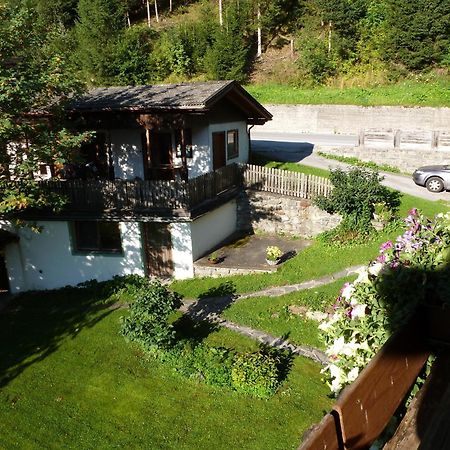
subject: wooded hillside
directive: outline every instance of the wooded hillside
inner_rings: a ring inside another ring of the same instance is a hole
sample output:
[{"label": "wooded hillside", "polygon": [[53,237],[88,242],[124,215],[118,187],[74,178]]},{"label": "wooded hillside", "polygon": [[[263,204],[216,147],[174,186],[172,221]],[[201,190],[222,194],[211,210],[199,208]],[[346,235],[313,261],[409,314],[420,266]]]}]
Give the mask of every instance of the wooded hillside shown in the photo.
[{"label": "wooded hillside", "polygon": [[137,84],[195,79],[233,79],[258,82],[276,81],[298,86],[345,83],[367,86],[389,83],[425,71],[446,74],[450,65],[450,0],[292,0],[34,0],[3,0],[4,4],[17,11],[25,8],[31,11],[37,26],[50,37],[49,45],[63,55],[76,75],[90,85]]}]

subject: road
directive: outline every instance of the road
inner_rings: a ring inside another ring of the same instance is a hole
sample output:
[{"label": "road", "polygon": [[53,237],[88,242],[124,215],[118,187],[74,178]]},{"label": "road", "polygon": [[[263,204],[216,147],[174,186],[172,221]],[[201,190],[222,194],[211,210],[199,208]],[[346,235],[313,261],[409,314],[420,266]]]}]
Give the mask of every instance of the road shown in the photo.
[{"label": "road", "polygon": [[[328,146],[341,146],[356,145],[358,136],[350,135],[314,134],[276,133],[270,132],[252,131],[251,137],[252,137],[251,145],[253,151],[263,154],[267,157],[282,161],[296,162],[313,167],[325,169],[338,168],[336,167],[346,168],[350,165],[333,160],[329,160],[319,156],[313,152],[315,146],[325,147]],[[387,186],[398,190],[401,192],[432,201],[442,200],[450,202],[450,192],[432,193],[423,188],[415,185],[410,176],[381,172],[379,173],[384,177],[383,184]]]}]

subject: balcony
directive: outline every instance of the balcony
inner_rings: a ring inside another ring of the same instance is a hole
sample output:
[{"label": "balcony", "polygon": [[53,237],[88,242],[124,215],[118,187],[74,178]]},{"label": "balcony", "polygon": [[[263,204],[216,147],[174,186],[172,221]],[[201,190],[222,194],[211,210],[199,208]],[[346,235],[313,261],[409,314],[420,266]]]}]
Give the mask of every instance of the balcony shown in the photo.
[{"label": "balcony", "polygon": [[61,211],[55,212],[50,209],[30,210],[22,213],[21,218],[28,220],[94,220],[98,219],[117,220],[146,220],[151,221],[157,218],[175,220],[179,218],[193,218],[228,201],[236,195],[242,183],[242,169],[239,165],[233,164],[187,181],[177,180],[166,181],[162,180],[155,181],[133,180],[54,180],[40,181],[39,185],[43,192],[59,194],[66,199],[66,204]]}]

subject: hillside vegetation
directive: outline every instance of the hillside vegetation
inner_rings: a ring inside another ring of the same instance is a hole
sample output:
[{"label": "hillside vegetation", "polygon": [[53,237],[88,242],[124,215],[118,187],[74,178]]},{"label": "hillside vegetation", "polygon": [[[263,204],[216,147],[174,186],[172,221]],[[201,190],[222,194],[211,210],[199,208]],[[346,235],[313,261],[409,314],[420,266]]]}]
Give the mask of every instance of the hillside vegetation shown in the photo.
[{"label": "hillside vegetation", "polygon": [[265,102],[308,103],[349,103],[367,105],[387,104],[449,106],[450,26],[450,0],[444,0],[307,0],[151,0],[35,0],[3,0],[11,12],[12,21],[15,14],[29,15],[30,27],[47,34],[49,51],[58,53],[68,64],[71,74],[89,85],[127,85],[194,80],[235,79],[250,85],[249,90]]}]

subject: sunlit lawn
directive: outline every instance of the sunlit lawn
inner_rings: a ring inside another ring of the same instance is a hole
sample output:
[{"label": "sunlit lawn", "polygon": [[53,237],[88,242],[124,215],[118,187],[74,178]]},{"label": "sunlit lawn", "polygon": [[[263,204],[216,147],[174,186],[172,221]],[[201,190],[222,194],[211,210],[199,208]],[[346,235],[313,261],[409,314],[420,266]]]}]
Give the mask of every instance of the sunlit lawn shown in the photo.
[{"label": "sunlit lawn", "polygon": [[[129,344],[118,334],[120,316],[125,312],[91,308],[95,299],[68,291],[29,295],[17,305],[21,308],[0,314],[0,449],[59,449],[64,448],[89,449],[134,448],[163,449],[281,449],[296,448],[304,431],[314,422],[318,421],[331,404],[326,388],[320,381],[320,366],[308,360],[296,358],[290,375],[273,398],[266,400],[240,395],[229,389],[210,387],[197,380],[183,379],[155,360],[147,360],[137,348]],[[240,350],[257,348],[254,342],[229,331],[221,330],[210,335],[206,340],[214,345],[224,345]]]}]

